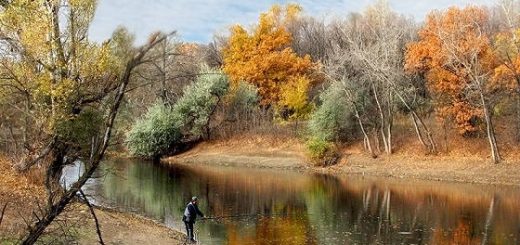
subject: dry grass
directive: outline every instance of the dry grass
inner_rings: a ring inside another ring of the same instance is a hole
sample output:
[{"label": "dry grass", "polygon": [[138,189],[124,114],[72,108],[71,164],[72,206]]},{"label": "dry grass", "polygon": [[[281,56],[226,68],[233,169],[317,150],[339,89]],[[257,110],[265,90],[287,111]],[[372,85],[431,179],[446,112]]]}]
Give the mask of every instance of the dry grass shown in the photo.
[{"label": "dry grass", "polygon": [[[442,160],[448,158],[459,158],[463,159],[467,158],[485,160],[490,160],[490,150],[486,135],[482,132],[480,136],[473,137],[463,137],[454,128],[448,128],[445,132],[441,122],[432,117],[424,120],[432,132],[439,152],[434,156],[428,156],[426,151],[417,138],[416,134],[410,121],[407,117],[396,117],[393,135],[393,148],[395,156],[404,156],[412,158],[427,159],[437,159]],[[507,162],[514,161],[520,157],[520,143],[516,138],[516,129],[512,126],[514,118],[508,116],[496,121],[496,133],[501,155]],[[356,141],[342,148],[344,154],[364,154],[363,142]]]},{"label": "dry grass", "polygon": [[45,194],[45,192],[42,184],[42,178],[40,172],[43,170],[37,169],[32,170],[25,174],[17,173],[12,167],[11,163],[7,157],[0,155],[0,171],[3,175],[0,179],[0,205],[2,206],[7,203],[6,212],[2,224],[0,224],[0,234],[8,234],[11,236],[15,237],[25,232],[26,224],[23,218],[27,218],[31,216],[31,211],[36,209],[36,204]]}]

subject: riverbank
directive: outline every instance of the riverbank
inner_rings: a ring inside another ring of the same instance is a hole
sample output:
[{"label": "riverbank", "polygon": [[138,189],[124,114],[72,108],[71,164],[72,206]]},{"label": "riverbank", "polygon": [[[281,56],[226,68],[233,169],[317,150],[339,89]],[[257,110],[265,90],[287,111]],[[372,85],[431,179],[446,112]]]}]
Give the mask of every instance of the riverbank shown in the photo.
[{"label": "riverbank", "polygon": [[[0,244],[17,244],[19,239],[26,231],[26,220],[30,220],[33,211],[38,210],[37,202],[43,203],[45,192],[40,179],[42,175],[39,170],[33,170],[26,174],[19,174],[11,168],[7,158],[0,156],[0,171],[3,175],[0,179],[0,214],[6,203],[5,213],[0,220]],[[106,244],[183,244],[184,235],[180,232],[168,228],[163,225],[136,215],[114,211],[95,209],[95,213],[98,218],[102,232],[103,238]],[[49,233],[39,240],[46,244],[65,243],[96,244],[98,240],[94,221],[86,205],[78,203],[72,203],[59,217],[59,221],[55,221],[52,226],[47,229]]]},{"label": "riverbank", "polygon": [[[117,211],[95,209],[96,215],[100,221],[100,226],[102,231],[104,242],[111,244],[162,244],[166,245],[177,244],[183,244],[185,236],[178,231],[173,230],[160,223],[129,213],[125,213]],[[83,233],[78,236],[78,240],[79,244],[94,244],[98,243],[98,239],[93,221],[91,218],[88,222],[88,227],[82,227]],[[90,215],[90,213],[84,205],[75,204],[75,206],[82,215]]]},{"label": "riverbank", "polygon": [[163,159],[163,162],[189,164],[201,164],[218,166],[241,167],[264,168],[287,169],[301,170],[310,168],[305,155],[305,147],[296,139],[282,139],[259,137],[249,137],[238,140],[215,141],[211,142],[203,142],[192,149],[181,154]]},{"label": "riverbank", "polygon": [[351,145],[341,149],[342,157],[338,164],[328,167],[314,167],[306,156],[305,146],[296,139],[269,139],[252,137],[244,139],[208,142],[204,142],[189,151],[174,157],[165,158],[164,162],[183,164],[200,164],[222,166],[234,166],[260,168],[287,169],[305,170],[333,174],[361,175],[385,177],[430,180],[454,182],[502,185],[520,185],[520,162],[511,160],[516,158],[510,153],[508,159],[499,164],[493,164],[484,156],[473,152],[452,151],[448,154],[426,155],[416,146],[417,150],[401,149],[390,156],[382,154],[377,158],[372,158],[361,150],[359,145]]},{"label": "riverbank", "polygon": [[337,165],[325,168],[314,168],[315,171],[336,174],[350,174],[407,179],[416,179],[455,182],[500,185],[511,185],[520,186],[520,164],[516,162],[505,161],[499,164],[493,164],[488,160],[475,157],[456,157],[426,156],[422,157],[402,155],[384,156],[374,159],[365,155],[357,154],[352,154],[343,158],[341,162]]}]

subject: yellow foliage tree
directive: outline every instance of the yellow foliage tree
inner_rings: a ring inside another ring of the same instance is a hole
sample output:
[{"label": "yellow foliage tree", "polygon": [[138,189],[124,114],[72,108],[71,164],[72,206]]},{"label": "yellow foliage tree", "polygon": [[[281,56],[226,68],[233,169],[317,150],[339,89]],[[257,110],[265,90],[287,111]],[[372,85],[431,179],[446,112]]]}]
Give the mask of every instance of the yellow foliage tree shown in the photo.
[{"label": "yellow foliage tree", "polygon": [[498,83],[508,89],[515,92],[520,91],[520,42],[519,38],[520,32],[520,28],[515,30],[509,30],[505,32],[500,33],[496,35],[494,45],[496,54],[500,64],[495,70],[494,77],[494,81]]},{"label": "yellow foliage tree", "polygon": [[[110,143],[116,117],[135,69],[144,62],[144,57],[152,48],[166,39],[167,35],[157,33],[145,44],[139,47],[133,48],[128,35],[123,31],[115,32],[110,41],[100,44],[90,42],[88,38],[88,28],[93,18],[97,0],[11,0],[2,2],[2,9],[0,13],[0,38],[1,42],[0,71],[0,96],[7,96],[1,100],[9,102],[0,104],[0,112],[14,115],[10,121],[14,143],[18,144],[16,139],[20,134],[23,153],[15,149],[16,156],[23,155],[15,167],[22,172],[38,164],[45,169],[45,188],[47,192],[46,207],[40,209],[39,219],[29,220],[28,234],[23,238],[22,244],[34,244],[50,224],[81,191],[82,186],[89,180],[100,164]],[[85,170],[78,179],[65,188],[60,179],[63,167],[75,163],[79,158],[84,162]]]},{"label": "yellow foliage tree", "polygon": [[[89,25],[93,17],[97,1],[93,0],[45,1],[41,0],[35,1],[17,0],[10,2],[0,15],[2,39],[11,52],[0,59],[1,66],[0,71],[3,75],[2,83],[26,94],[27,109],[36,121],[34,126],[44,128],[49,134],[53,134],[57,123],[72,118],[78,114],[78,108],[82,106],[95,101],[114,89],[116,85],[114,78],[123,66],[110,43],[98,44],[90,42],[86,38]],[[67,13],[62,20],[59,14],[64,13],[66,8]]]},{"label": "yellow foliage tree", "polygon": [[223,50],[224,58],[224,65],[223,69],[229,76],[234,86],[243,81],[253,84],[258,88],[262,105],[274,105],[279,108],[286,107],[290,109],[295,113],[306,112],[308,105],[307,93],[309,89],[316,81],[314,74],[318,64],[313,63],[310,56],[300,57],[290,48],[292,37],[287,29],[288,25],[297,19],[301,10],[300,5],[290,4],[284,7],[275,5],[266,13],[261,14],[257,25],[249,33],[244,27],[237,25],[231,28],[231,35],[227,47]]}]

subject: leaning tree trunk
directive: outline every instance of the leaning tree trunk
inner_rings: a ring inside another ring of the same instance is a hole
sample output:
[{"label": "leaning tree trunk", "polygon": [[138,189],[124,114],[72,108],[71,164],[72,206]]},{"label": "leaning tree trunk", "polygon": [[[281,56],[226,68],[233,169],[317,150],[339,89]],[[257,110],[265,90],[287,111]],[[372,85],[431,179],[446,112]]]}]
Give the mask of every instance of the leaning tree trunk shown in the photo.
[{"label": "leaning tree trunk", "polygon": [[45,230],[63,211],[70,202],[76,195],[80,191],[82,186],[90,179],[100,164],[109,145],[110,140],[115,119],[117,115],[133,71],[141,62],[146,53],[156,45],[167,37],[173,34],[174,32],[170,34],[160,36],[156,35],[155,38],[139,48],[136,53],[127,63],[124,71],[119,81],[113,103],[110,108],[108,113],[103,136],[103,141],[98,147],[94,147],[94,151],[89,160],[90,166],[79,178],[76,182],[71,185],[69,189],[65,191],[55,203],[54,202],[46,208],[46,213],[33,225],[29,229],[29,233],[26,235],[21,244],[26,245],[30,245],[35,243]]},{"label": "leaning tree trunk", "polygon": [[366,145],[367,147],[369,152],[373,158],[376,158],[376,154],[375,154],[371,144],[370,139],[368,135],[362,122],[358,112],[357,113],[357,109],[356,112],[356,117],[358,121],[358,123],[363,134],[364,140],[365,143],[366,141]]},{"label": "leaning tree trunk", "polygon": [[493,163],[498,164],[501,160],[501,159],[498,148],[494,129],[491,116],[489,110],[488,106],[484,97],[483,93],[481,92],[480,94],[482,106],[483,106],[485,122],[486,122],[486,131],[488,139],[488,141],[490,145],[490,149]]},{"label": "leaning tree trunk", "polygon": [[395,91],[394,92],[397,97],[410,112],[412,115],[414,119],[414,125],[417,125],[417,121],[418,121],[422,128],[426,133],[429,143],[429,145],[424,144],[424,140],[422,140],[422,135],[418,134],[419,138],[423,143],[423,144],[427,149],[432,154],[437,152],[436,145],[431,132],[427,126],[424,122],[421,117],[419,117],[414,109],[408,104],[404,98],[399,92]]},{"label": "leaning tree trunk", "polygon": [[410,115],[416,132],[417,136],[419,140],[423,146],[429,149],[430,148],[429,145],[427,145],[425,141],[417,123],[417,119],[415,118],[414,114],[411,113]]},{"label": "leaning tree trunk", "polygon": [[[384,153],[391,154],[391,146],[390,142],[391,136],[386,134],[385,130],[387,130],[387,118],[386,118],[379,99],[376,88],[374,84],[372,84],[372,89],[375,101],[378,109],[380,120],[380,125],[379,130],[381,134],[384,146],[385,151],[386,152]],[[388,132],[391,133],[390,129]]]},{"label": "leaning tree trunk", "polygon": [[434,140],[431,132],[424,122],[421,117],[420,118],[414,110],[412,110],[412,114],[417,121],[418,119],[419,124],[423,127],[422,128],[426,133],[427,138],[429,142],[429,147],[428,145],[429,153],[433,153],[432,154],[437,152],[436,144]]}]

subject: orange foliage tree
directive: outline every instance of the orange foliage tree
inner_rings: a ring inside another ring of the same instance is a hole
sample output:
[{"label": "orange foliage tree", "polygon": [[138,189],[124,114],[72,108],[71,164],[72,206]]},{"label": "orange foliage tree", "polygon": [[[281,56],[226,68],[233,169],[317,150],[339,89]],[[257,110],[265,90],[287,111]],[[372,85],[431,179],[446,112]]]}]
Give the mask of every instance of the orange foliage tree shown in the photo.
[{"label": "orange foliage tree", "polygon": [[309,55],[302,57],[298,56],[291,48],[292,37],[287,27],[298,18],[301,8],[295,4],[290,4],[284,7],[275,5],[266,13],[261,14],[257,25],[253,27],[250,33],[244,27],[237,25],[231,28],[231,34],[227,47],[223,49],[224,61],[223,69],[229,76],[233,86],[242,81],[253,84],[258,88],[262,105],[272,105],[278,107],[287,107],[293,111],[295,115],[306,114],[310,108],[307,98],[308,91],[316,80],[314,74],[318,64],[313,63]]},{"label": "orange foliage tree", "polygon": [[515,99],[517,104],[516,113],[516,137],[517,141],[520,141],[520,35],[520,29],[509,25],[507,27],[495,36],[494,45],[496,54],[500,64],[495,70],[494,76],[493,78],[495,83],[503,87],[507,93],[509,93]]},{"label": "orange foliage tree", "polygon": [[492,82],[492,76],[497,64],[495,54],[489,38],[487,26],[489,22],[488,12],[482,8],[469,6],[463,9],[453,7],[443,12],[434,12],[429,15],[424,26],[419,33],[420,40],[408,45],[406,57],[406,69],[410,72],[416,72],[425,74],[428,81],[428,87],[434,96],[437,114],[441,117],[453,119],[461,135],[479,130],[479,123],[484,120],[494,162],[498,162],[500,158],[498,152],[492,120],[492,100],[497,88],[496,84]]},{"label": "orange foliage tree", "polygon": [[498,83],[500,83],[511,92],[516,91],[519,95],[520,93],[520,24],[517,17],[519,14],[517,6],[520,3],[516,0],[502,0],[497,5],[499,12],[499,20],[502,27],[499,33],[495,36],[494,43],[495,51],[500,64],[495,70],[494,80]]}]

